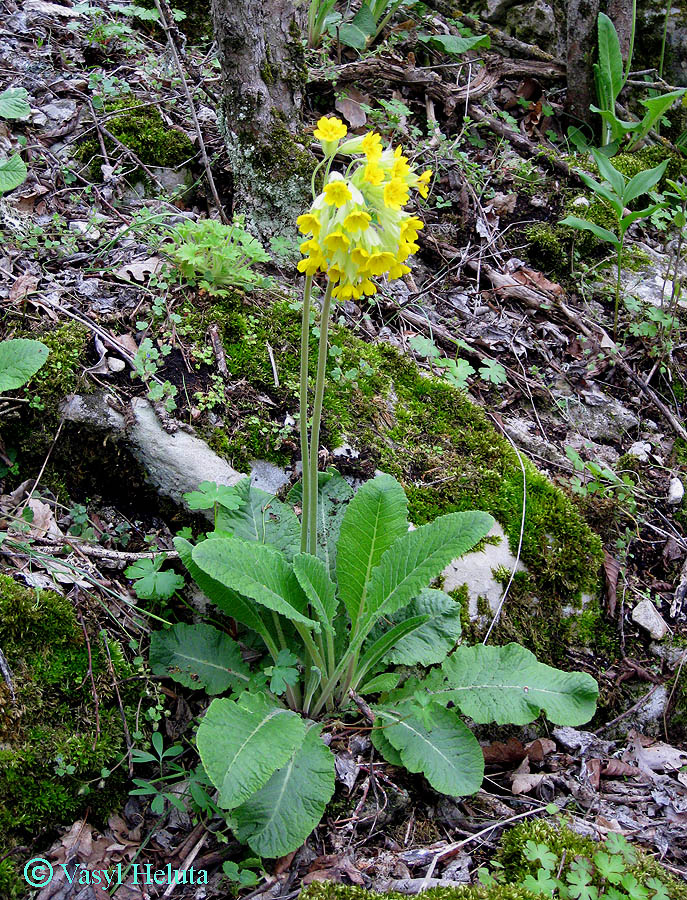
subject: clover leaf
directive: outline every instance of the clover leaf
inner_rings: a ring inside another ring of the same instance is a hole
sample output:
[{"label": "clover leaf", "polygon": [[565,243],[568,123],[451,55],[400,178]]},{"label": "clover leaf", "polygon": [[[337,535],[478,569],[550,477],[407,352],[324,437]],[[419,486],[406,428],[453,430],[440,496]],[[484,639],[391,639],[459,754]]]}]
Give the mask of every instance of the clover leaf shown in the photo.
[{"label": "clover leaf", "polygon": [[133,580],[135,593],[139,599],[169,599],[178,590],[184,587],[185,579],[171,570],[159,571],[167,558],[166,554],[162,554],[154,559],[144,558],[129,566],[125,571],[125,576]]}]

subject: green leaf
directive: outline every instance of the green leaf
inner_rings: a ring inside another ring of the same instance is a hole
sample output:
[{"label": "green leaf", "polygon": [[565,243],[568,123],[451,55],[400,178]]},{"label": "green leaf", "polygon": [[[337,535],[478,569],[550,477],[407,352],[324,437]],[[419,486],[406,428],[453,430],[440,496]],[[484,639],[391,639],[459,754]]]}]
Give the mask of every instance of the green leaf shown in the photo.
[{"label": "green leaf", "polygon": [[482,750],[477,740],[454,710],[449,710],[435,703],[425,711],[426,715],[418,715],[419,707],[411,700],[390,708],[375,710],[384,726],[384,737],[398,752],[405,768],[414,773],[423,773],[435,790],[453,796],[461,796],[476,793],[481,785],[484,772],[484,760]]},{"label": "green leaf", "polygon": [[[318,513],[317,556],[325,562],[332,578],[335,576],[336,550],[342,519],[346,509],[346,505],[353,495],[353,489],[336,469],[330,468],[325,472],[318,472]],[[298,482],[288,494],[288,501],[293,505],[302,505],[302,482]]]},{"label": "green leaf", "polygon": [[409,340],[409,344],[412,350],[420,357],[433,359],[441,356],[441,352],[434,342],[434,341],[427,337],[422,335],[414,335]]},{"label": "green leaf", "polygon": [[27,117],[31,113],[31,109],[30,105],[27,101],[28,93],[25,88],[8,88],[0,93],[0,118],[11,119],[18,119]]},{"label": "green leaf", "polygon": [[144,558],[127,567],[124,573],[126,577],[134,580],[134,587],[137,597],[144,599],[168,599],[178,590],[184,587],[185,582],[183,577],[171,570],[159,571],[166,560],[166,554],[162,553],[154,559]]},{"label": "green leaf", "polygon": [[220,582],[208,575],[194,563],[192,555],[194,547],[188,540],[178,537],[174,539],[174,545],[180,556],[182,562],[195,582],[204,594],[223,612],[245,626],[263,636],[270,633],[254,604]]},{"label": "green leaf", "polygon": [[558,881],[546,870],[542,868],[538,870],[536,879],[530,874],[526,875],[522,882],[521,886],[535,894],[539,894],[549,898],[555,895],[553,893],[558,886]]},{"label": "green leaf", "polygon": [[534,862],[539,861],[544,869],[548,871],[554,870],[558,861],[556,854],[549,850],[546,844],[536,842],[532,840],[528,840],[525,845],[524,854],[527,859]]},{"label": "green leaf", "polygon": [[617,854],[611,855],[600,851],[594,854],[593,859],[599,873],[606,880],[613,884],[618,884],[625,871],[625,864],[622,856]]},{"label": "green leaf", "polygon": [[355,690],[370,669],[374,669],[379,661],[402,639],[423,625],[428,619],[427,614],[406,619],[398,624],[382,635],[367,649],[357,666],[352,686]]},{"label": "green leaf", "polygon": [[625,178],[622,173],[618,171],[604,154],[593,148],[591,153],[597,165],[600,174],[611,186],[617,195],[622,197],[625,184]]},{"label": "green leaf", "polygon": [[618,216],[622,215],[623,208],[623,204],[619,196],[614,193],[610,186],[605,183],[599,183],[585,172],[578,170],[579,176],[583,183],[592,190],[599,196],[606,200]]},{"label": "green leaf", "polygon": [[28,173],[27,167],[19,154],[15,154],[7,159],[0,160],[0,195],[13,190],[19,186],[26,180]]},{"label": "green leaf", "polygon": [[466,511],[444,515],[427,524],[396,539],[392,546],[384,552],[379,565],[373,570],[369,585],[366,609],[366,628],[383,615],[391,615],[409,602],[454,559],[464,554],[474,547],[490,530],[494,521],[489,514],[477,511]]},{"label": "green leaf", "polygon": [[468,37],[464,37],[457,35],[437,34],[433,35],[429,34],[418,34],[418,40],[429,45],[433,48],[448,54],[458,56],[472,49],[479,47],[490,48],[490,38],[485,35],[475,35]]},{"label": "green leaf", "polygon": [[297,553],[300,547],[300,524],[291,507],[277,500],[274,496],[251,485],[250,479],[246,478],[232,487],[241,501],[240,509],[229,509],[222,507],[218,510],[217,529],[232,533],[234,537],[261,544],[267,544],[283,552],[289,560]]},{"label": "green leaf", "polygon": [[264,670],[265,674],[270,676],[270,691],[276,695],[281,695],[285,693],[288,687],[296,684],[299,679],[299,673],[297,668],[295,668],[298,662],[298,658],[287,649],[283,649],[277,654],[277,659],[274,665],[268,667]]},{"label": "green leaf", "polygon": [[169,629],[155,632],[151,635],[150,652],[150,662],[153,673],[160,676],[167,676],[188,688],[205,689],[210,695],[222,693],[230,687],[235,691],[245,687],[249,680],[250,673],[241,656],[239,645],[228,635],[207,624],[191,625],[180,623]]},{"label": "green leaf", "polygon": [[464,714],[481,724],[491,722],[524,725],[536,719],[543,710],[552,723],[576,727],[589,721],[595,712],[599,686],[590,674],[579,672],[564,672],[537,661],[533,653],[516,643],[511,643],[501,647],[478,645],[472,647],[460,646],[444,663],[441,670],[446,680],[441,690],[442,702],[454,701]]},{"label": "green leaf", "polygon": [[233,486],[223,485],[208,481],[204,481],[199,485],[198,490],[184,494],[185,499],[190,509],[194,510],[203,509],[212,509],[216,504],[230,510],[235,510],[240,508],[242,500],[238,493]]},{"label": "green leaf", "polygon": [[401,484],[390,475],[380,474],[360,487],[348,506],[343,517],[338,541],[336,571],[339,595],[349,614],[354,632],[358,621],[365,611],[365,605],[371,573],[378,564],[383,555],[396,539],[408,532],[407,509],[407,499]]},{"label": "green leaf", "polygon": [[373,677],[362,685],[359,692],[364,695],[374,693],[384,693],[392,690],[397,686],[401,676],[399,672],[384,672]]},{"label": "green leaf", "polygon": [[49,351],[46,345],[39,341],[28,339],[20,338],[0,341],[0,393],[21,387],[42,367],[48,357]]},{"label": "green leaf", "polygon": [[388,740],[385,736],[386,725],[377,717],[370,734],[372,744],[380,754],[389,764],[402,768],[403,764],[400,754]]},{"label": "green leaf", "polygon": [[320,559],[310,554],[299,554],[294,558],[293,565],[294,572],[309,602],[316,613],[321,625],[328,631],[333,632],[332,622],[337,608],[336,588],[328,573],[325,563]]},{"label": "green leaf", "polygon": [[338,34],[339,41],[344,45],[354,49],[361,50],[365,49],[370,35],[352,23],[345,23],[338,28],[338,32],[335,26],[330,26],[330,33],[336,36]]},{"label": "green leaf", "polygon": [[618,238],[610,231],[590,221],[573,216],[566,216],[559,224],[575,228],[579,230],[585,230],[589,231],[602,240],[607,242],[618,248],[620,245]]},{"label": "green leaf", "polygon": [[198,751],[205,771],[219,792],[218,805],[225,809],[232,809],[244,803],[267,783],[274,772],[288,762],[293,753],[303,742],[306,732],[305,724],[297,714],[277,706],[263,694],[244,694],[238,700],[216,699],[211,703],[198,729],[197,736]]},{"label": "green leaf", "polygon": [[633,146],[645,137],[655,124],[673,104],[685,94],[685,89],[683,88],[654,97],[652,97],[639,101],[647,108],[647,112],[638,126],[634,138]]},{"label": "green leaf", "polygon": [[657,209],[665,208],[668,205],[664,203],[656,203],[648,207],[631,213],[622,218],[620,225],[622,233],[624,234],[632,223],[637,220],[650,217]]},{"label": "green leaf", "polygon": [[[599,68],[603,82],[609,86],[613,103],[621,91],[623,84],[623,64],[617,32],[611,19],[603,13],[599,13],[597,19]],[[612,111],[613,106],[606,107]]]},{"label": "green leaf", "polygon": [[456,644],[461,634],[461,604],[442,591],[426,587],[417,598],[390,618],[392,622],[397,620],[400,615],[407,619],[416,616],[428,616],[426,623],[398,641],[390,652],[383,657],[384,662],[400,664],[429,666],[443,661]]},{"label": "green leaf", "polygon": [[300,585],[293,570],[282,553],[267,546],[249,542],[235,537],[207,540],[193,548],[192,557],[196,565],[211,578],[289,619],[319,630],[319,625],[307,616],[307,598]]},{"label": "green leaf", "polygon": [[236,838],[249,846],[260,857],[271,858],[283,856],[301,846],[322,818],[326,806],[334,793],[335,783],[334,757],[320,737],[321,724],[307,722],[305,739],[292,753],[286,764],[273,774],[267,783],[245,803],[234,810],[233,817],[236,824]]},{"label": "green leaf", "polygon": [[656,167],[640,172],[630,180],[622,195],[625,205],[629,205],[635,199],[645,193],[647,193],[660,181],[664,174],[669,161],[666,159]]}]

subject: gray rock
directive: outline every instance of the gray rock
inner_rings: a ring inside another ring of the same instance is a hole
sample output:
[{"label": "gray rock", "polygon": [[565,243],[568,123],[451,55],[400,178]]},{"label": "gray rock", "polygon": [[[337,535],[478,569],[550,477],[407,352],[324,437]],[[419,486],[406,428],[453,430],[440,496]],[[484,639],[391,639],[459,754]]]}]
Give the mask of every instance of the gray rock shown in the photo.
[{"label": "gray rock", "polygon": [[486,21],[493,22],[504,20],[506,12],[522,0],[487,0],[487,7],[486,14],[483,14],[483,17]]},{"label": "gray rock", "polygon": [[196,489],[202,481],[212,481],[231,486],[245,477],[210,449],[205,442],[193,434],[178,430],[170,434],[162,426],[152,406],[145,399],[135,398],[132,402],[133,423],[127,426],[123,415],[110,407],[103,394],[85,396],[72,396],[61,406],[66,419],[113,431],[129,444],[133,455],[143,466],[150,481],[162,495],[169,497],[178,503],[183,503],[183,494]]},{"label": "gray rock", "polygon": [[643,462],[647,462],[652,448],[649,442],[640,440],[633,443],[629,449],[628,454]]},{"label": "gray rock", "polygon": [[563,392],[559,392],[559,397],[566,402],[564,418],[586,437],[594,441],[607,442],[617,441],[624,433],[638,426],[639,421],[636,415],[616,399],[601,392],[586,391],[582,398]]},{"label": "gray rock", "polygon": [[468,610],[471,620],[478,617],[478,601],[480,597],[486,598],[492,612],[496,612],[503,593],[503,586],[493,575],[494,570],[504,566],[510,572],[517,565],[517,571],[527,571],[526,567],[512,555],[506,535],[501,526],[496,522],[489,534],[500,539],[498,545],[487,544],[483,551],[470,553],[450,563],[442,573],[444,580],[444,590],[448,592],[468,585]]},{"label": "gray rock", "polygon": [[556,25],[556,20],[553,8],[546,0],[535,0],[533,2],[517,6],[509,10],[506,16],[506,23],[513,34],[519,39],[529,43],[546,44],[556,43],[557,30]]},{"label": "gray rock", "polygon": [[681,480],[676,477],[674,477],[670,480],[667,500],[670,505],[677,506],[682,502],[684,495],[684,486]]},{"label": "gray rock", "polygon": [[639,602],[634,608],[632,612],[632,618],[633,622],[646,631],[655,640],[662,640],[668,632],[668,627],[652,601],[648,599]]},{"label": "gray rock", "polygon": [[250,462],[251,472],[251,483],[256,487],[262,490],[275,495],[286,484],[290,481],[290,476],[285,473],[283,469],[273,463],[261,460],[254,460]]}]

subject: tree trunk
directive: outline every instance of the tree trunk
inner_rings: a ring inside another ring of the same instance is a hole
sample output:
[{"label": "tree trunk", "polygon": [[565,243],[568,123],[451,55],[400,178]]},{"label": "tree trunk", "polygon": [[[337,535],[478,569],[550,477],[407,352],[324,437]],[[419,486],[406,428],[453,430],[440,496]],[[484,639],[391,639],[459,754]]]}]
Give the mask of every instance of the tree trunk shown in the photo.
[{"label": "tree trunk", "polygon": [[296,211],[289,208],[301,200],[308,173],[312,170],[312,158],[303,146],[294,142],[294,135],[299,129],[303,91],[307,76],[302,44],[303,26],[298,19],[294,0],[212,0],[212,16],[221,64],[223,104],[222,119],[233,182],[234,205],[247,214],[254,227],[263,237],[283,231],[285,222]]},{"label": "tree trunk", "polygon": [[567,9],[567,104],[568,110],[573,119],[583,122],[590,122],[589,105],[596,102],[592,65],[597,43],[597,32],[596,25],[599,8],[599,0],[568,0]]},{"label": "tree trunk", "polygon": [[630,45],[630,39],[632,27],[632,0],[608,0],[607,14],[613,22],[617,32],[622,56],[625,62],[628,56]]}]

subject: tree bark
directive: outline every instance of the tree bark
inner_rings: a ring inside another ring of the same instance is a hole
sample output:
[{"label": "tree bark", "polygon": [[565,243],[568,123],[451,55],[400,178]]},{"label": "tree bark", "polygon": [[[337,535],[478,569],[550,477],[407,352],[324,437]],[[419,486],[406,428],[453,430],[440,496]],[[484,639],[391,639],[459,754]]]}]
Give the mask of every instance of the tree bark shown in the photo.
[{"label": "tree bark", "polygon": [[607,14],[613,22],[617,32],[622,56],[626,62],[629,52],[631,31],[632,27],[632,0],[608,0]]},{"label": "tree bark", "polygon": [[596,101],[592,66],[597,40],[596,22],[599,10],[599,0],[568,0],[567,11],[567,105],[570,116],[582,122],[590,122],[589,106]]},{"label": "tree bark", "polygon": [[222,75],[222,122],[233,180],[234,204],[247,213],[256,230],[263,236],[280,232],[284,221],[294,212],[283,208],[296,201],[312,161],[304,147],[294,143],[294,136],[299,130],[303,92],[307,77],[302,41],[303,29],[294,0],[212,0],[211,6],[215,36],[218,44]]}]

